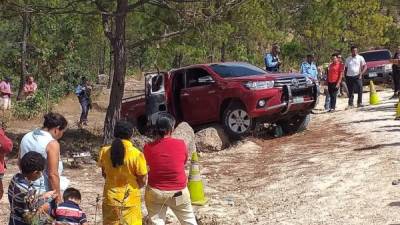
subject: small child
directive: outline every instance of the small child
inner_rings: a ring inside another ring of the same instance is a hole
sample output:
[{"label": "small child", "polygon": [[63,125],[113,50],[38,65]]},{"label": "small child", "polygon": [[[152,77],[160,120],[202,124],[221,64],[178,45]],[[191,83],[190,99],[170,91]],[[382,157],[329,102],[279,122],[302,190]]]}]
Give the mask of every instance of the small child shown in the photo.
[{"label": "small child", "polygon": [[79,205],[81,201],[81,194],[78,189],[72,188],[68,188],[64,191],[63,198],[64,202],[59,205],[52,210],[51,215],[56,221],[53,225],[87,225],[87,219],[85,213],[80,209]]},{"label": "small child", "polygon": [[54,191],[48,192],[40,196],[36,195],[36,190],[32,187],[32,182],[40,178],[45,167],[46,161],[42,155],[36,152],[28,152],[21,158],[20,165],[21,173],[15,174],[9,184],[8,193],[8,197],[10,205],[10,211],[9,225],[28,225],[32,223],[33,218],[38,218],[45,207],[49,207],[46,203],[46,198],[54,198]]}]

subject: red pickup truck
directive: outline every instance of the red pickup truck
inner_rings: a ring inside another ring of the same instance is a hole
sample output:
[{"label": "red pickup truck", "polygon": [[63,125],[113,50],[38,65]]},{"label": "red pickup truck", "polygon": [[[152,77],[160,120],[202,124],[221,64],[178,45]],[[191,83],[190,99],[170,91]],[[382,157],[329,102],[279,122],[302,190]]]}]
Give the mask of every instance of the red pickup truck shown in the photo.
[{"label": "red pickup truck", "polygon": [[390,82],[392,78],[392,64],[390,61],[392,57],[390,51],[386,49],[382,49],[378,50],[374,50],[362,52],[359,54],[364,57],[365,60],[367,65],[367,73],[365,74],[364,75],[363,79],[365,84],[369,84],[369,81],[372,80],[378,82]]},{"label": "red pickup truck", "polygon": [[179,121],[185,121],[194,126],[215,122],[221,123],[228,134],[233,138],[239,138],[253,130],[257,124],[276,124],[281,126],[284,132],[290,133],[304,130],[307,126],[310,119],[310,112],[315,107],[318,96],[315,82],[303,75],[291,73],[269,73],[255,66],[245,63],[230,62],[232,63],[219,63],[194,65],[165,72],[148,73],[145,77],[145,95],[123,99],[121,116],[134,123],[142,134],[151,122],[151,116],[159,112],[169,112]]}]

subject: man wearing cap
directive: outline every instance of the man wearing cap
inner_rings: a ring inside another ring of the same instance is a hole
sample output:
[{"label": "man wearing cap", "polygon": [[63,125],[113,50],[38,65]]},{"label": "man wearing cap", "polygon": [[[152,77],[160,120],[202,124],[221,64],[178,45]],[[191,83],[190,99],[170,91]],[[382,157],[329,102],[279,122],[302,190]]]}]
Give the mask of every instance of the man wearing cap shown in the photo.
[{"label": "man wearing cap", "polygon": [[145,201],[148,214],[148,224],[155,225],[165,225],[166,213],[169,207],[177,217],[181,224],[188,225],[197,225],[196,220],[191,203],[190,194],[187,187],[187,179],[184,168],[188,157],[188,151],[183,140],[172,138],[171,135],[175,125],[175,120],[170,114],[161,114],[156,121],[155,130],[159,138],[153,142],[144,146],[144,155],[149,168],[148,179],[148,184],[145,193]]},{"label": "man wearing cap", "polygon": [[318,71],[316,65],[314,61],[314,57],[312,54],[308,54],[306,57],[306,61],[303,62],[300,67],[300,73],[307,76],[308,77],[313,80],[316,81],[318,80]]},{"label": "man wearing cap", "polygon": [[278,45],[276,44],[275,43],[272,47],[271,52],[266,54],[264,58],[265,65],[266,67],[266,71],[273,72],[278,72],[281,64],[281,62],[279,58],[280,49]]},{"label": "man wearing cap", "polygon": [[11,80],[9,77],[5,77],[3,81],[0,82],[0,107],[4,110],[9,110],[11,107],[11,94],[12,96],[11,87]]}]

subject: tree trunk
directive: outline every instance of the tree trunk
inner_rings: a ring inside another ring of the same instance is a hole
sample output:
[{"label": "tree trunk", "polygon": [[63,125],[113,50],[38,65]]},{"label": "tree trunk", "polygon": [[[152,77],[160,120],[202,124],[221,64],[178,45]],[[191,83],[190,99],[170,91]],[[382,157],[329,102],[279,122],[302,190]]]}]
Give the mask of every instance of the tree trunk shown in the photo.
[{"label": "tree trunk", "polygon": [[23,28],[21,46],[21,71],[20,76],[19,89],[17,97],[17,100],[21,100],[23,97],[23,89],[25,80],[27,73],[26,62],[27,64],[27,48],[26,50],[28,36],[29,30],[29,13],[27,12],[23,12],[22,19],[22,24]]},{"label": "tree trunk", "polygon": [[112,44],[110,44],[110,48],[109,61],[109,76],[107,84],[107,89],[110,89],[111,88],[113,73],[113,64],[114,60],[113,59],[113,49]]},{"label": "tree trunk", "polygon": [[101,45],[100,49],[99,60],[99,65],[98,74],[105,74],[105,59],[106,55],[105,57],[106,51],[106,43],[103,42]]},{"label": "tree trunk", "polygon": [[128,0],[117,0],[117,9],[115,19],[115,34],[111,41],[112,46],[113,50],[114,60],[114,73],[112,83],[109,105],[107,111],[104,127],[104,135],[103,144],[110,144],[113,138],[114,128],[116,123],[120,118],[120,114],[121,104],[123,96],[124,90],[124,80],[126,72],[126,61],[125,36],[125,21],[127,12],[128,4]]},{"label": "tree trunk", "polygon": [[225,62],[226,54],[226,46],[225,42],[223,42],[221,47],[220,50],[221,57],[220,61],[223,62]]}]

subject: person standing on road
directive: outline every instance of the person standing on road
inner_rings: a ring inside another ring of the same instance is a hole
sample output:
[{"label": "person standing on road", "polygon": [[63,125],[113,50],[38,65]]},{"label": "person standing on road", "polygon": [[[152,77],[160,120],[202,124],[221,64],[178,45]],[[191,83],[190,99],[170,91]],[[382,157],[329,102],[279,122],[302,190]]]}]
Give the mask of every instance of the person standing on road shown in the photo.
[{"label": "person standing on road", "polygon": [[266,65],[266,71],[273,72],[278,72],[281,64],[281,62],[279,58],[280,50],[279,46],[276,44],[275,43],[272,47],[271,52],[266,54],[264,57],[265,67]]},{"label": "person standing on road", "polygon": [[0,200],[1,200],[4,193],[3,184],[2,179],[3,179],[6,167],[5,159],[5,155],[11,152],[13,147],[13,143],[11,139],[8,138],[5,134],[4,130],[0,127]]},{"label": "person standing on road", "polygon": [[314,81],[318,81],[318,70],[314,60],[314,56],[312,54],[308,54],[306,57],[306,61],[303,62],[300,67],[300,73],[307,76],[308,77]]},{"label": "person standing on road", "polygon": [[[343,74],[342,79],[342,80],[340,84],[339,92],[338,96],[341,97],[345,95],[346,95],[347,98],[348,96],[348,90],[347,85]],[[338,56],[339,62],[343,65],[343,69],[345,66],[342,55],[338,53],[337,58]]]},{"label": "person standing on road", "polygon": [[328,89],[330,100],[330,108],[329,112],[334,112],[336,108],[336,101],[343,75],[344,67],[343,65],[338,58],[338,54],[333,54],[331,57],[332,63],[329,65],[328,70],[328,74],[327,79]]},{"label": "person standing on road", "polygon": [[11,88],[11,78],[9,77],[5,77],[3,81],[0,82],[0,105],[3,110],[10,110],[11,108],[11,97],[12,93]]},{"label": "person standing on road", "polygon": [[82,110],[80,118],[79,125],[80,126],[84,125],[87,126],[87,121],[88,113],[91,107],[91,100],[90,96],[91,92],[91,87],[88,83],[87,79],[85,77],[81,77],[81,82],[77,87],[75,92],[78,97],[79,102],[81,106],[81,110]]},{"label": "person standing on road", "polygon": [[[394,94],[392,98],[396,98],[399,97],[400,87],[400,65],[398,64],[393,63],[392,67],[393,71],[392,72],[394,87]],[[395,59],[400,60],[400,46],[399,46],[394,55],[393,59]]]},{"label": "person standing on road", "polygon": [[171,137],[175,122],[174,118],[168,114],[164,114],[159,117],[156,122],[156,131],[159,136],[157,140],[144,146],[144,154],[149,167],[149,173],[148,186],[146,187],[145,198],[146,207],[148,211],[148,221],[150,225],[165,225],[166,215],[168,207],[174,212],[181,224],[186,225],[198,225],[191,204],[190,194],[187,187],[187,179],[184,168],[188,157],[188,151],[183,140],[176,139]]},{"label": "person standing on road", "polygon": [[356,91],[358,95],[357,102],[357,107],[363,107],[362,101],[363,87],[363,83],[362,78],[363,74],[367,71],[367,68],[365,60],[362,56],[358,54],[358,48],[355,46],[351,46],[351,56],[348,57],[345,62],[345,77],[349,94],[348,107],[345,109],[350,109],[354,107],[353,100],[354,102],[354,94]]},{"label": "person standing on road", "polygon": [[141,200],[141,195],[140,188],[145,187],[147,172],[147,167],[144,155],[134,146],[130,140],[133,134],[133,127],[128,121],[118,121],[115,126],[114,135],[115,138],[110,146],[106,146],[100,149],[98,164],[102,170],[102,174],[105,179],[103,194],[104,201],[102,205],[103,225],[142,225]]},{"label": "person standing on road", "polygon": [[21,141],[19,155],[19,161],[26,154],[29,152],[39,152],[46,160],[46,166],[43,175],[32,183],[33,187],[40,193],[43,193],[54,190],[57,195],[56,202],[61,203],[61,190],[65,190],[69,184],[69,180],[61,175],[63,171],[63,164],[60,155],[60,145],[58,141],[63,136],[68,124],[67,120],[61,114],[50,112],[44,116],[44,121],[42,129],[36,129],[24,135]]}]

